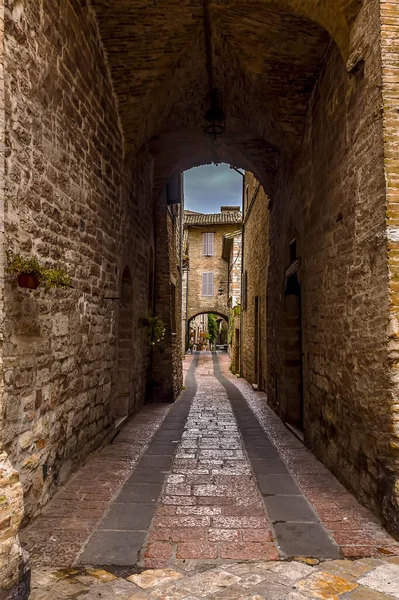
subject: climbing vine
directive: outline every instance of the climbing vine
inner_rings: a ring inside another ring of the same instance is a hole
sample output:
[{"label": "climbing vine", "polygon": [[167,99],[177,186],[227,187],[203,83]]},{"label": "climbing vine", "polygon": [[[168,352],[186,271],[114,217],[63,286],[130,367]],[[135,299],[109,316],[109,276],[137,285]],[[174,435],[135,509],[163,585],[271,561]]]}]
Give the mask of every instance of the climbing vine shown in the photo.
[{"label": "climbing vine", "polygon": [[211,313],[209,314],[208,315],[208,327],[209,339],[212,344],[215,342],[217,335],[218,331],[216,315],[215,315]]},{"label": "climbing vine", "polygon": [[155,316],[150,316],[144,317],[141,320],[142,325],[146,328],[146,340],[151,346],[155,346],[156,344],[161,342],[164,338],[166,332],[166,328],[163,321],[159,317]]},{"label": "climbing vine", "polygon": [[237,304],[235,307],[229,310],[229,325],[228,342],[231,349],[232,347],[234,338],[235,322],[235,318],[240,316],[241,312],[241,305]]}]

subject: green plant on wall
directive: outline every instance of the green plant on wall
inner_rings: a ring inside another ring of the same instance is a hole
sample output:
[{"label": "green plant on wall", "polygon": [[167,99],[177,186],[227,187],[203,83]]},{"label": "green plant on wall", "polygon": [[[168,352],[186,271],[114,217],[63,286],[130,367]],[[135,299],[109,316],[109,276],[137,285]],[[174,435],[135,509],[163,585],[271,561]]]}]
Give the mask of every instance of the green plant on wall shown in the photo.
[{"label": "green plant on wall", "polygon": [[211,313],[209,314],[208,315],[208,327],[209,339],[212,344],[214,343],[217,337],[218,332],[217,319],[216,315],[215,315]]},{"label": "green plant on wall", "polygon": [[142,324],[146,329],[146,339],[149,344],[153,346],[161,342],[164,338],[166,332],[166,328],[161,318],[154,316],[149,316],[141,319]]},{"label": "green plant on wall", "polygon": [[46,291],[47,291],[54,287],[63,288],[67,288],[71,287],[71,277],[63,269],[47,268],[40,264],[36,257],[24,258],[20,253],[14,253],[10,250],[6,251],[7,259],[7,266],[6,271],[17,276],[19,285],[21,276],[30,275],[37,279],[39,284],[44,284]]},{"label": "green plant on wall", "polygon": [[230,309],[229,312],[229,329],[228,338],[229,346],[232,347],[234,339],[235,321],[236,318],[240,316],[241,312],[241,305],[237,304],[235,307]]},{"label": "green plant on wall", "polygon": [[241,312],[241,306],[242,305],[238,304],[232,309],[231,310],[233,317],[240,316]]}]

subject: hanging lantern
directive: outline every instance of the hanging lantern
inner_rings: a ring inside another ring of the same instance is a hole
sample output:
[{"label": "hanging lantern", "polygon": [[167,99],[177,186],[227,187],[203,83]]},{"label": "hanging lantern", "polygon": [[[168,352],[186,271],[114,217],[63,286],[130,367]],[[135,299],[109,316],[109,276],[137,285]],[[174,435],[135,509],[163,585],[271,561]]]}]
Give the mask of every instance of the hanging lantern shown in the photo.
[{"label": "hanging lantern", "polygon": [[203,0],[204,16],[204,24],[206,57],[207,61],[206,64],[208,79],[210,106],[205,114],[205,120],[204,129],[205,133],[209,135],[216,140],[218,136],[223,134],[225,131],[225,113],[222,107],[222,102],[221,95],[214,85],[213,59],[211,35],[211,25],[209,11],[208,0]]},{"label": "hanging lantern", "polygon": [[205,133],[209,135],[214,139],[221,135],[225,132],[225,114],[221,104],[220,94],[218,94],[217,90],[212,90],[211,97],[211,105],[208,109],[205,114],[205,122],[204,129]]}]

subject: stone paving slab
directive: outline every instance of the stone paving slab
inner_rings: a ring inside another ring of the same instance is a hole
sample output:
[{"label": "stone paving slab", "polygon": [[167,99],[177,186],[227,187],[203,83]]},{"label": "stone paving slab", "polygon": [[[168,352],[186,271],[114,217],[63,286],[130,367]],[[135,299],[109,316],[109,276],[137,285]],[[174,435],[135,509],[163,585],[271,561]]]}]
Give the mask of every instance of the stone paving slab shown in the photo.
[{"label": "stone paving slab", "polygon": [[[158,434],[169,430],[175,436],[175,430],[167,429],[171,422],[186,422],[192,400],[196,392],[196,385],[194,373],[198,359],[194,358],[186,377],[186,389],[182,394],[178,402],[174,404],[161,426],[161,430],[153,438],[119,493],[109,507],[107,512],[97,526],[96,530],[86,544],[77,562],[84,565],[102,565],[133,566],[138,563],[141,549],[147,537],[156,509],[161,492],[169,473],[173,457],[177,449],[177,443],[172,439],[159,441]],[[179,493],[179,482],[170,490],[174,493]]]},{"label": "stone paving slab", "polygon": [[[284,557],[293,557],[297,555],[303,555],[319,558],[337,558],[341,556],[340,549],[324,527],[306,499],[292,474],[288,471],[284,473],[265,473],[264,466],[261,472],[256,471],[260,465],[259,459],[280,460],[279,453],[267,434],[258,422],[256,429],[246,430],[241,423],[251,421],[255,416],[240,391],[228,380],[222,375],[217,354],[213,353],[214,374],[225,390],[231,402],[241,433],[245,447],[269,516],[272,522],[279,553]],[[279,514],[275,515],[278,506]],[[257,431],[256,436],[251,433]],[[284,512],[280,509],[284,506]]]},{"label": "stone paving slab", "polygon": [[[32,565],[55,565],[72,566],[96,528],[134,469],[138,461],[162,422],[174,405],[162,403],[146,405],[121,431],[113,443],[90,456],[83,467],[58,491],[43,511],[42,515],[37,518],[20,533],[21,540],[27,547]],[[185,373],[189,370],[193,357],[188,357],[184,364]],[[144,466],[149,467],[148,461]]]},{"label": "stone paving slab", "polygon": [[[240,432],[227,394],[215,378],[211,369],[212,355],[202,354],[197,365],[196,373],[198,388],[194,397],[181,440],[161,497],[147,544],[142,555],[141,565],[154,568],[171,567],[188,560],[212,560],[216,563],[228,559],[275,559],[279,558],[270,522],[247,457],[243,449]],[[265,438],[264,430],[258,425],[263,442]]]},{"label": "stone paving slab", "polygon": [[197,566],[193,570],[191,563],[181,567],[162,569],[149,569],[138,572],[126,572],[123,578],[108,570],[80,568],[66,570],[46,568],[34,568],[32,575],[32,591],[29,600],[59,600],[77,598],[84,600],[198,600],[203,598],[237,600],[394,600],[399,598],[399,560],[390,558],[384,559],[336,560],[320,562],[311,566],[306,558],[288,562],[261,561],[241,562],[226,562],[216,566]]},{"label": "stone paving slab", "polygon": [[277,449],[282,459],[326,529],[339,546],[343,554],[348,558],[399,555],[399,543],[386,532],[378,518],[362,505],[357,500],[313,454],[288,430],[277,416],[267,405],[267,396],[262,392],[257,392],[243,379],[234,377],[229,370],[230,361],[228,356],[222,353],[217,356],[223,376],[240,391],[264,430]]},{"label": "stone paving slab", "polygon": [[[122,431],[115,444],[94,455],[72,481],[59,492],[36,522],[23,533],[23,539],[29,543],[34,565],[74,565],[79,555],[84,564],[130,567],[140,561],[141,568],[204,569],[230,561],[276,560],[301,554],[325,558],[332,555],[320,539],[334,539],[347,557],[398,555],[399,544],[388,535],[373,516],[357,502],[281,423],[265,404],[264,395],[254,392],[244,381],[234,379],[227,369],[225,355],[217,356],[225,377],[239,394],[231,394],[234,411],[225,389],[213,376],[211,354],[203,353],[199,358],[197,370],[199,385],[196,394],[187,390],[186,397],[194,400],[167,414],[162,428],[150,427],[140,416]],[[359,598],[364,591],[364,584],[355,588]],[[233,591],[239,595],[243,586],[241,581]],[[120,448],[120,456],[115,452],[116,443]],[[133,432],[138,431],[139,444]],[[305,594],[294,590],[290,594]]]}]

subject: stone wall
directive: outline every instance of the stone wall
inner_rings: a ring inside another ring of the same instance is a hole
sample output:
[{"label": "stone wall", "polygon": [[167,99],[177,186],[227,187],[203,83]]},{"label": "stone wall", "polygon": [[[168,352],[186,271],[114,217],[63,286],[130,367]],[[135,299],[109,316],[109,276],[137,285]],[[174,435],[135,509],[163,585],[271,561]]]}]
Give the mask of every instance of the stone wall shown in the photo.
[{"label": "stone wall", "polygon": [[399,49],[398,38],[399,16],[399,0],[390,0],[380,2],[382,69],[382,86],[384,125],[384,148],[387,206],[386,216],[387,220],[389,273],[390,283],[390,316],[388,332],[389,340],[389,363],[391,367],[390,381],[392,391],[390,429],[391,436],[390,445],[391,452],[396,459],[396,470],[393,464],[387,465],[386,476],[387,480],[386,489],[383,499],[383,511],[388,521],[393,523],[395,530],[399,532],[399,474],[397,466],[399,462],[399,399],[398,376],[399,326],[399,236],[399,163],[398,134],[399,122],[398,105],[399,75]]},{"label": "stone wall", "polygon": [[244,246],[243,263],[244,281],[246,281],[246,302],[242,305],[241,320],[241,374],[249,381],[256,384],[260,390],[265,390],[267,377],[266,342],[266,302],[267,274],[269,262],[269,200],[262,186],[251,173],[246,172],[245,179],[245,193],[243,213],[244,222],[243,229]]},{"label": "stone wall", "polygon": [[181,255],[182,233],[182,220],[183,208],[178,205],[168,207],[166,203],[166,189],[165,187],[157,203],[156,234],[156,259],[155,314],[162,319],[166,327],[165,338],[154,346],[151,360],[152,364],[151,393],[153,400],[173,402],[181,392],[183,382],[182,369],[182,272]]},{"label": "stone wall", "polygon": [[229,297],[228,301],[231,308],[233,308],[241,303],[241,280],[242,272],[241,274],[242,260],[242,234],[240,233],[234,235],[232,243],[229,264]]},{"label": "stone wall", "polygon": [[182,342],[182,350],[184,353],[187,348],[187,289],[188,273],[186,268],[184,265],[182,275],[182,324],[181,328]]},{"label": "stone wall", "polygon": [[242,232],[233,235],[230,252],[229,263],[229,297],[228,301],[229,311],[228,351],[231,361],[231,369],[233,373],[240,373],[241,361],[241,341],[240,337],[241,311],[241,306],[242,254],[243,249],[242,240]]},{"label": "stone wall", "polygon": [[[0,353],[1,375],[0,382],[0,600],[6,600],[16,598],[20,600],[26,600],[29,594],[30,580],[30,573],[28,559],[20,544],[18,533],[24,514],[23,491],[18,472],[13,468],[7,455],[3,448],[4,382],[3,376],[4,368],[3,354],[4,346],[2,342]],[[3,149],[5,145],[5,96],[4,73],[4,2],[0,1],[0,145]],[[3,343],[3,332],[5,311],[4,298],[4,268],[5,264],[4,229],[2,225],[0,233],[0,313],[1,339]],[[4,215],[4,198],[5,156],[2,151],[0,158],[0,214]]]},{"label": "stone wall", "polygon": [[[116,103],[94,17],[85,3],[74,0],[32,0],[22,3],[8,0],[6,12],[6,118],[5,231],[7,247],[26,256],[36,255],[43,264],[61,266],[72,276],[73,288],[48,292],[41,288],[33,292],[18,288],[14,276],[7,276],[5,290],[4,345],[4,409],[3,442],[12,462],[19,472],[24,488],[26,517],[37,514],[58,487],[92,450],[107,442],[114,431],[115,408],[121,392],[117,384],[122,371],[127,383],[127,412],[131,415],[144,403],[150,352],[139,318],[148,314],[148,294],[154,243],[151,159],[145,151],[135,157],[125,156]],[[127,266],[134,283],[131,312],[131,357],[124,366],[118,360],[119,313],[122,275]]]},{"label": "stone wall", "polygon": [[331,44],[308,109],[301,153],[295,164],[280,162],[276,193],[272,200],[270,219],[270,269],[268,287],[268,400],[281,415],[281,385],[284,311],[282,299],[287,289],[288,274],[286,270],[291,263],[289,243],[295,238],[300,265],[298,276],[301,289],[303,373],[304,429],[306,442],[335,474],[364,502],[386,517],[393,532],[399,533],[394,517],[395,501],[395,449],[391,447],[394,407],[388,352],[389,293],[386,242],[385,186],[383,158],[383,115],[382,111],[379,0],[365,2],[352,28],[350,54],[347,69],[337,48]]}]

